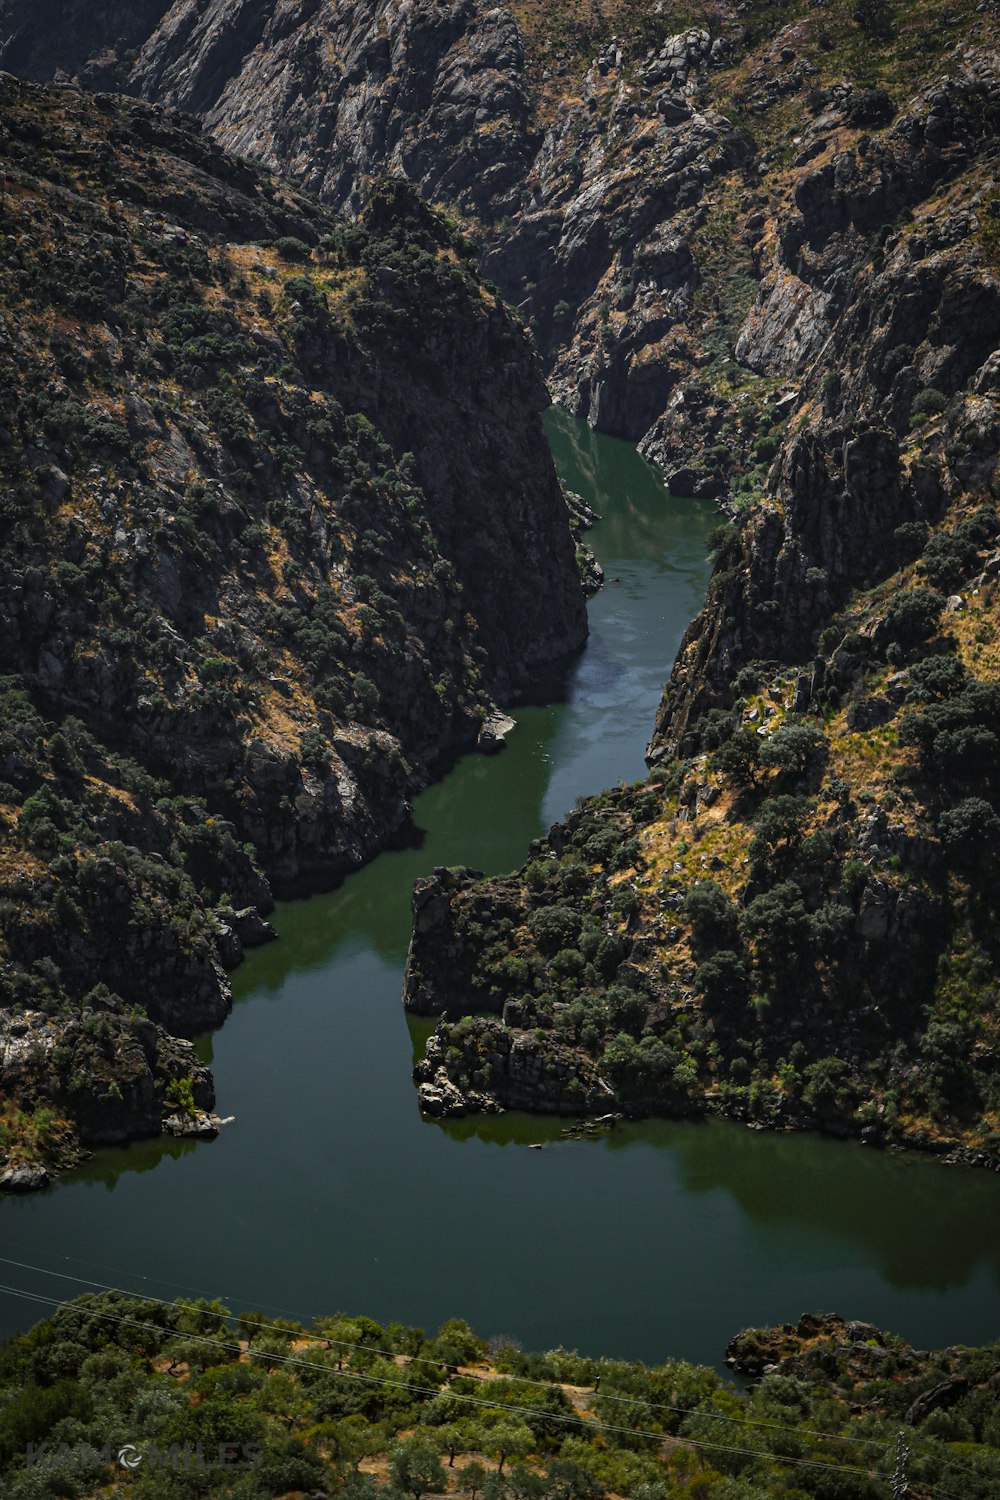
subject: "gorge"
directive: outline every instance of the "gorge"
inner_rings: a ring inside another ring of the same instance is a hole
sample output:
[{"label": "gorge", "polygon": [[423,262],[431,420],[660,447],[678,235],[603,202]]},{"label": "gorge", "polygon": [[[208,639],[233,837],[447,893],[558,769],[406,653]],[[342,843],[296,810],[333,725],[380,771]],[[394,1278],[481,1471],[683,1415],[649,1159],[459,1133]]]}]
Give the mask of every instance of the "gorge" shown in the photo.
[{"label": "gorge", "polygon": [[[0,1209],[4,1230],[0,1333],[50,1320],[0,1345],[0,1476],[18,1500],[117,1492],[136,1500],[333,1493],[358,1500],[456,1492],[473,1500],[749,1500],[778,1495],[884,1500],[910,1458],[913,1495],[985,1498],[1000,1481],[998,930],[1000,855],[1000,57],[995,0],[511,0],[0,0]],[[150,1441],[262,1439],[260,1475],[118,1473],[145,1413]],[[36,1437],[76,1453],[33,1461]],[[724,1359],[751,1389],[720,1384]]]},{"label": "gorge", "polygon": [[[404,1024],[399,1002],[413,881],[436,865],[466,862],[500,873],[517,864],[528,844],[584,794],[642,773],[644,744],[659,691],[659,659],[677,643],[705,582],[704,533],[715,517],[705,502],[672,499],[632,450],[555,413],[547,420],[562,478],[604,514],[591,536],[610,581],[591,603],[590,643],[567,677],[541,683],[544,701],[515,708],[518,726],[501,757],[468,757],[414,803],[421,846],[382,854],[331,894],[282,905],[272,919],[281,936],[234,973],[235,1013],[198,1047],[235,1119],[213,1144],[156,1140],[104,1152],[46,1192],[3,1203],[6,1256],[168,1298],[193,1288],[238,1307],[262,1304],[303,1319],[338,1303],[431,1327],[460,1309],[483,1334],[508,1333],[530,1349],[560,1342],[617,1356],[655,1360],[664,1352],[717,1366],[736,1327],[796,1318],[803,1307],[840,1305],[923,1346],[979,1338],[1000,1309],[996,1178],[801,1135],[764,1136],[724,1123],[622,1123],[595,1139],[565,1140],[563,1123],[519,1114],[436,1123],[421,1117],[408,1073],[426,1030]],[[5,1329],[22,1325],[23,1304],[2,1300]],[[52,1294],[51,1277],[20,1273],[32,1290]],[[67,1265],[50,1252],[68,1244],[81,1264]],[[197,1232],[163,1236],[162,1223],[197,1226]]]}]

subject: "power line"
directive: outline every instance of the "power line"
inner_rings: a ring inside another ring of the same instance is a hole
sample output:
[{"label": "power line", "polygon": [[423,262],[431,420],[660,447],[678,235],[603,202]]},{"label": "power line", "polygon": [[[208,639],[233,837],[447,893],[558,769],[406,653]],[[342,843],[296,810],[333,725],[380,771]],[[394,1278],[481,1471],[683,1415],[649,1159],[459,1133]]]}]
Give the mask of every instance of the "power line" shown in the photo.
[{"label": "power line", "polygon": [[[30,1246],[5,1236],[4,1245],[29,1250],[33,1253],[46,1255],[64,1262],[110,1270],[146,1283],[151,1283],[175,1288],[180,1291],[192,1292],[200,1297],[204,1296],[203,1289],[188,1283],[178,1283],[166,1278],[149,1276],[127,1268],[96,1261],[82,1256],[72,1256],[46,1250],[38,1246]],[[224,1291],[218,1295],[227,1300],[240,1300],[265,1310],[282,1314],[298,1321],[295,1310],[280,1305],[265,1303],[256,1298],[246,1298]],[[46,1268],[32,1267],[45,1274],[49,1274]],[[96,1281],[94,1285],[106,1285]],[[128,1295],[138,1295],[129,1291]]]},{"label": "power line", "polygon": [[[600,1400],[613,1401],[620,1406],[640,1406],[652,1412],[669,1412],[684,1418],[699,1418],[703,1421],[726,1422],[736,1427],[753,1428],[774,1433],[785,1433],[800,1440],[812,1439],[821,1442],[845,1443],[856,1448],[876,1449],[877,1454],[888,1455],[892,1447],[883,1440],[858,1434],[830,1433],[814,1428],[798,1428],[776,1422],[764,1422],[749,1416],[730,1416],[723,1412],[709,1412],[691,1407],[673,1406],[665,1401],[654,1401],[639,1397],[624,1397],[609,1391],[602,1391]],[[44,1277],[54,1277],[61,1281],[71,1281],[77,1286],[96,1287],[104,1292],[114,1292],[140,1302],[149,1302],[156,1307],[176,1308],[177,1304],[117,1287],[90,1277],[74,1277],[66,1272],[51,1271],[45,1266],[35,1266],[30,1263],[0,1255],[0,1265],[15,1266],[23,1271],[32,1271]],[[280,1334],[337,1349],[354,1350],[363,1345],[346,1340],[337,1340],[321,1334],[309,1334],[272,1325],[266,1330],[272,1334]],[[940,1454],[933,1454],[938,1462],[980,1483],[982,1478],[968,1467]],[[256,1320],[227,1313],[229,1322],[259,1331],[261,1327]],[[428,1365],[438,1371],[443,1361],[415,1355],[407,1355],[409,1364]],[[545,1389],[560,1382],[518,1376],[523,1383]],[[468,1374],[465,1379],[477,1380],[484,1386],[483,1377]],[[69,1260],[70,1256],[62,1256],[57,1259]],[[526,1410],[520,1406],[513,1410]],[[90,1265],[101,1265],[98,1261]],[[151,1278],[141,1277],[144,1281]]]},{"label": "power line", "polygon": [[[726,1422],[741,1427],[784,1433],[797,1438],[848,1444],[853,1447],[867,1447],[887,1456],[893,1446],[882,1439],[857,1435],[833,1433],[819,1429],[769,1422],[747,1416],[731,1416],[725,1413],[675,1405],[669,1403],[619,1395],[604,1390],[600,1395],[601,1399],[629,1406],[641,1406],[651,1411],[665,1411],[687,1418]],[[77,1284],[115,1293],[159,1306],[175,1308],[177,1304],[148,1294],[141,1294],[91,1278],[83,1278],[0,1255],[0,1263],[73,1282]],[[351,1350],[366,1346],[353,1342],[268,1324],[267,1331],[325,1346]],[[981,1484],[983,1478],[967,1465],[935,1452],[931,1455],[936,1462]],[[260,1330],[262,1325],[254,1318],[227,1313],[230,1322]],[[413,1355],[406,1357],[409,1363],[420,1363],[438,1370],[445,1361]],[[530,1377],[514,1377],[525,1383],[545,1389],[558,1382]],[[895,1446],[896,1469],[899,1467],[898,1436]],[[484,1383],[481,1377],[471,1373],[464,1377]],[[912,1434],[911,1442],[919,1442],[919,1434]],[[70,1256],[57,1256],[66,1261],[72,1261]],[[102,1263],[81,1261],[98,1267]],[[140,1275],[141,1280],[151,1279]]]},{"label": "power line", "polygon": [[[694,1417],[789,1434],[799,1438],[812,1438],[878,1448],[887,1453],[890,1445],[878,1439],[831,1433],[811,1428],[801,1428],[718,1412],[679,1406],[664,1402],[618,1395],[613,1392],[601,1391],[601,1399],[631,1406],[641,1406],[650,1410],[665,1411],[688,1418]],[[134,1298],[160,1306],[173,1307],[177,1304],[154,1296],[136,1293],[90,1278],[82,1278],[6,1257],[0,1256],[0,1263]],[[266,1331],[284,1334],[292,1338],[300,1337],[310,1342],[350,1350],[363,1347],[349,1341],[330,1338],[323,1334],[313,1334],[272,1326]],[[228,1321],[258,1330],[262,1327],[257,1319],[228,1313]],[[420,1356],[407,1356],[408,1362],[425,1364],[439,1370],[444,1361]],[[546,1381],[531,1377],[515,1377],[543,1389],[559,1382]],[[466,1378],[481,1380],[479,1376],[470,1373]]]},{"label": "power line", "polygon": [[[439,1388],[422,1386],[360,1371],[337,1369],[292,1355],[243,1350],[242,1345],[195,1334],[183,1334],[187,1341],[249,1358],[261,1358],[271,1363],[314,1370],[332,1378],[347,1379],[370,1385],[379,1385],[433,1397],[441,1394]],[[542,1409],[488,1400],[449,1390],[451,1398],[479,1408],[506,1411],[522,1418],[532,1416],[586,1429],[643,1437],[662,1442],[664,1433],[593,1420],[577,1415],[550,1412]],[[853,1465],[796,1457],[685,1437],[675,1439],[687,1447],[765,1460],[776,1464],[851,1473],[886,1482],[875,1470]],[[176,1331],[115,1314],[96,1307],[79,1306],[80,1312],[125,1326],[133,1327],[156,1336],[176,1335]],[[63,1300],[0,1283],[0,1291],[39,1304],[60,1308],[74,1305],[72,1300]]]}]

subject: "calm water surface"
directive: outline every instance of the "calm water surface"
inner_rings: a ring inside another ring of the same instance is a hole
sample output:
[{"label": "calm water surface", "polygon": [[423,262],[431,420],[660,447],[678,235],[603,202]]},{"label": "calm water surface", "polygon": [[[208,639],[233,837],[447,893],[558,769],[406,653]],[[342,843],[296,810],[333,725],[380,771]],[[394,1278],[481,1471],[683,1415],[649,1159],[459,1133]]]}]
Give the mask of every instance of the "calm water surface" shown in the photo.
[{"label": "calm water surface", "polygon": [[[536,694],[551,701],[517,710],[518,728],[502,757],[467,759],[415,804],[421,847],[382,856],[332,894],[278,909],[280,942],[253,954],[236,976],[237,1006],[225,1027],[201,1045],[215,1072],[220,1111],[238,1119],[212,1144],[151,1142],[104,1153],[49,1192],[0,1205],[0,1255],[72,1276],[90,1277],[154,1295],[220,1295],[235,1309],[282,1310],[303,1318],[342,1309],[429,1327],[463,1315],[483,1334],[512,1333],[527,1347],[575,1346],[584,1351],[658,1360],[672,1354],[718,1365],[728,1337],[745,1325],[796,1318],[804,1310],[836,1310],[886,1325],[922,1345],[991,1339],[1000,1334],[1000,1183],[995,1176],[873,1153],[852,1143],[752,1133],[720,1122],[636,1124],[594,1142],[562,1143],[558,1124],[516,1115],[439,1124],[421,1119],[409,1071],[424,1034],[399,1005],[412,882],[436,864],[461,862],[498,873],[522,862],[528,843],[584,794],[639,775],[664,672],[703,596],[707,573],[704,538],[716,517],[705,504],[670,498],[632,449],[552,412],[548,430],[562,476],[604,513],[591,538],[610,580],[591,606],[591,640],[584,655]],[[85,1288],[20,1267],[1,1266],[0,1281],[62,1298]],[[0,1293],[0,1327],[27,1327],[43,1309]]]}]

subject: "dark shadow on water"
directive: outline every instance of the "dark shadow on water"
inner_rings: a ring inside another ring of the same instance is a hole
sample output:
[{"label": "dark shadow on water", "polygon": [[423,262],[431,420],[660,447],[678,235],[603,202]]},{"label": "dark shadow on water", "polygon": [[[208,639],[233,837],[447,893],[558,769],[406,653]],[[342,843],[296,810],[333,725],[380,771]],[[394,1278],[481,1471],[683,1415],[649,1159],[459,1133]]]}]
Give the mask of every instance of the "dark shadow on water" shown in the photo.
[{"label": "dark shadow on water", "polygon": [[92,1158],[64,1175],[40,1194],[39,1198],[50,1197],[59,1193],[63,1188],[82,1185],[91,1188],[102,1186],[110,1193],[125,1174],[146,1174],[167,1160],[178,1161],[193,1154],[203,1143],[193,1140],[159,1136],[133,1142],[123,1147],[106,1147],[95,1152]]},{"label": "dark shadow on water", "polygon": [[876,1266],[891,1287],[941,1293],[964,1285],[983,1263],[1000,1286],[1000,1195],[992,1175],[948,1168],[929,1157],[882,1152],[850,1142],[804,1134],[782,1134],[749,1130],[736,1123],[712,1119],[626,1121],[588,1138],[565,1138],[563,1132],[575,1121],[513,1112],[497,1116],[483,1115],[423,1123],[457,1142],[477,1141],[493,1146],[527,1149],[537,1144],[543,1152],[608,1152],[619,1156],[654,1152],[677,1177],[685,1198],[723,1193],[771,1241],[804,1236],[848,1246],[863,1264]]},{"label": "dark shadow on water", "polygon": [[772,1230],[833,1236],[857,1248],[894,1287],[942,1291],[964,1284],[977,1266],[985,1262],[1000,1284],[1000,1194],[993,1174],[949,1167],[929,1156],[884,1151],[841,1140],[807,1134],[760,1132],[711,1118],[702,1122],[624,1124],[607,1137],[607,1149],[621,1152],[640,1145],[670,1152],[679,1167],[684,1190],[692,1195],[726,1191],[751,1222]]}]

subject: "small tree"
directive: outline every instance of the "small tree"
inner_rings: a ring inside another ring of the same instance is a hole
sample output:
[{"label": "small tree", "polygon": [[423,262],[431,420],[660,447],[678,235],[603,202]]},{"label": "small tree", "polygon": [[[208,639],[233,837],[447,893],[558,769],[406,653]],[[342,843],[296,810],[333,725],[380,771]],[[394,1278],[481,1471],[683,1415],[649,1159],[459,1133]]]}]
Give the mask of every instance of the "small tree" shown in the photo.
[{"label": "small tree", "polygon": [[938,830],[945,848],[958,864],[971,867],[985,865],[993,860],[1000,841],[1000,819],[991,803],[980,797],[968,797],[942,813],[938,822]]},{"label": "small tree", "polygon": [[713,754],[709,764],[712,769],[721,772],[738,787],[751,787],[755,785],[760,761],[760,740],[755,731],[745,725]]},{"label": "small tree", "polygon": [[747,940],[752,943],[759,971],[766,981],[777,981],[790,977],[802,956],[811,936],[809,920],[800,888],[793,881],[785,881],[756,896],[746,907],[744,915],[744,929]]},{"label": "small tree", "polygon": [[552,1493],[547,1485],[546,1478],[521,1464],[517,1464],[510,1469],[506,1477],[507,1492],[511,1500],[546,1500]]},{"label": "small tree", "polygon": [[[547,1467],[546,1476],[548,1483],[547,1495],[563,1500],[600,1500],[606,1493],[605,1487],[590,1470],[571,1458],[561,1457],[556,1459]],[[662,1486],[663,1500],[666,1500],[667,1492]]]},{"label": "small tree", "polygon": [[694,980],[694,991],[703,997],[709,1007],[713,1009],[731,1008],[746,999],[747,979],[745,963],[735,951],[723,949],[710,955],[697,969]]},{"label": "small tree", "polygon": [[166,1099],[182,1113],[193,1116],[196,1112],[196,1106],[193,1091],[193,1078],[190,1076],[182,1078],[174,1078],[167,1084]]},{"label": "small tree", "polygon": [[750,862],[755,865],[765,865],[773,861],[777,854],[789,852],[800,841],[805,817],[810,805],[807,799],[786,795],[780,795],[767,800],[754,821],[755,836],[749,847]]},{"label": "small tree", "polygon": [[760,751],[760,761],[766,767],[794,775],[802,775],[825,742],[824,736],[819,730],[811,726],[788,722],[784,724],[762,744]]},{"label": "small tree", "polygon": [[477,1460],[472,1460],[461,1472],[462,1485],[467,1490],[470,1500],[477,1500],[487,1478],[487,1471],[482,1463]]},{"label": "small tree", "polygon": [[896,643],[905,648],[911,648],[928,639],[937,629],[945,600],[936,592],[918,587],[896,594],[888,606],[881,630],[889,642]]},{"label": "small tree", "polygon": [[736,910],[730,898],[714,880],[702,880],[689,889],[684,900],[684,913],[691,922],[696,945],[700,951],[708,951],[723,947],[731,947],[738,931],[738,924]]},{"label": "small tree", "polygon": [[422,1500],[422,1496],[430,1492],[447,1490],[447,1479],[438,1452],[425,1437],[418,1436],[403,1440],[394,1447],[390,1459],[390,1469],[394,1483],[415,1500]]},{"label": "small tree", "polygon": [[458,1453],[467,1451],[474,1446],[479,1434],[472,1424],[465,1422],[448,1422],[433,1429],[433,1439],[448,1456],[448,1468],[453,1467]]},{"label": "small tree", "polygon": [[484,1445],[484,1451],[498,1461],[498,1470],[502,1475],[505,1462],[509,1459],[523,1459],[533,1451],[535,1446],[535,1438],[530,1428],[526,1424],[513,1421],[501,1421],[488,1431]]}]

